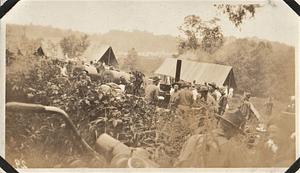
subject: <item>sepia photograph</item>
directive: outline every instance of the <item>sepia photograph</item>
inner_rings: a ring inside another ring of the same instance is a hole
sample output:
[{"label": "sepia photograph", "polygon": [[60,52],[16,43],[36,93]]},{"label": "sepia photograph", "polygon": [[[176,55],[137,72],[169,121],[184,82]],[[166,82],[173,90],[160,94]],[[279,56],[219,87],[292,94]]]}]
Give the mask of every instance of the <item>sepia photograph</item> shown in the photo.
[{"label": "sepia photograph", "polygon": [[1,32],[4,38],[5,59],[3,63],[5,83],[3,103],[5,110],[0,127],[4,133],[0,135],[4,144],[5,159],[15,168],[23,170],[31,170],[43,168],[51,169],[78,170],[85,168],[101,169],[114,168],[159,168],[219,168],[223,169],[240,168],[254,168],[258,170],[277,169],[283,172],[297,160],[296,107],[296,56],[299,43],[299,17],[284,1],[272,0],[248,1],[244,0],[226,1],[93,1],[21,0],[1,20]]}]

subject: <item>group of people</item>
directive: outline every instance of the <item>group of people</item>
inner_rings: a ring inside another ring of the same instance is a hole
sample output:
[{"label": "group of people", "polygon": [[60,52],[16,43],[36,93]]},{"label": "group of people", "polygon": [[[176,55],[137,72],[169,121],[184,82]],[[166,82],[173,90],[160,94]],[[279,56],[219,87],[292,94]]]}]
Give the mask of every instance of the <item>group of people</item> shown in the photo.
[{"label": "group of people", "polygon": [[[194,106],[201,104],[208,104],[212,106],[216,107],[216,111],[219,115],[223,115],[225,111],[228,106],[228,98],[227,89],[224,87],[217,87],[214,82],[207,84],[206,82],[202,85],[197,85],[195,81],[191,84],[191,83],[180,80],[172,85],[170,92],[170,98],[168,101],[168,107],[172,110],[177,110],[182,113],[186,110]],[[152,78],[152,84],[148,85],[145,90],[145,98],[150,104],[157,105],[159,101],[160,87],[159,89],[160,78],[156,76]]]},{"label": "group of people", "polygon": [[[228,107],[228,97],[230,97],[225,87],[217,87],[215,83],[206,83],[202,85],[196,85],[195,82],[191,83],[180,81],[173,85],[170,94],[169,108],[176,111],[177,114],[182,115],[183,120],[185,115],[190,114],[188,112],[191,108],[200,104],[212,107],[215,107],[214,112],[214,117],[218,121],[208,134],[198,133],[194,134],[187,139],[183,146],[179,156],[173,166],[176,167],[246,167],[258,165],[261,160],[255,160],[257,156],[255,152],[247,152],[249,146],[247,142],[241,142],[241,138],[237,136],[244,136],[243,138],[248,138],[246,132],[247,130],[245,126],[253,116],[252,105],[250,102],[251,94],[246,92],[235,110],[226,111]],[[156,105],[159,100],[159,85],[160,81],[159,77],[153,77],[151,82],[154,82],[146,87],[146,93],[145,97],[149,104],[153,104]],[[255,139],[249,138],[248,141],[254,140]],[[253,160],[245,159],[251,157]]]},{"label": "group of people", "polygon": [[[292,151],[287,153],[283,152],[284,145],[276,141],[276,135],[283,136],[278,130],[277,126],[269,125],[268,129],[271,134],[265,139],[256,139],[248,138],[247,134],[248,126],[246,126],[254,116],[252,105],[250,101],[251,94],[246,92],[240,102],[238,107],[233,110],[228,108],[229,93],[225,87],[217,87],[215,83],[207,83],[199,85],[182,81],[178,81],[172,85],[169,102],[169,109],[179,115],[184,119],[186,114],[189,114],[189,110],[198,105],[205,105],[209,107],[214,107],[214,117],[217,121],[213,128],[207,134],[199,133],[193,133],[185,142],[178,157],[174,163],[173,167],[248,167],[260,165],[271,165],[278,162],[283,165],[290,161]],[[145,100],[151,105],[157,106],[161,100],[160,93],[160,77],[153,77],[151,84],[146,85],[145,90]],[[266,114],[272,114],[272,110],[273,104],[270,98],[266,104],[267,109]],[[86,74],[81,74],[79,81],[90,81]],[[272,157],[272,161],[261,160],[261,158]],[[248,141],[260,141],[262,144],[256,142],[248,143]],[[279,155],[288,158],[280,160]],[[251,150],[250,144],[254,146],[255,149]],[[247,139],[247,141],[241,141],[241,139]]]},{"label": "group of people", "polygon": [[[284,167],[292,164],[295,154],[295,139],[289,137],[290,132],[285,132],[287,128],[288,123],[286,119],[277,120],[277,122],[268,124],[266,128],[267,131],[262,132],[255,131],[256,125],[253,125],[254,129],[251,130],[251,125],[253,120],[257,120],[250,101],[251,95],[250,93],[245,93],[238,107],[233,111],[228,111],[224,114],[220,114],[220,110],[216,116],[218,120],[219,120],[216,127],[214,128],[207,134],[200,133],[190,136],[184,144],[179,156],[174,164],[174,167],[243,167],[262,166],[266,167],[271,166],[279,166]],[[290,145],[290,149],[286,147]]]},{"label": "group of people", "polygon": [[[263,154],[272,156],[276,156],[277,153],[281,152],[281,148],[278,149],[279,144],[274,144],[273,140],[262,141],[262,145],[256,145],[261,148],[256,150],[260,152],[245,152],[249,151],[246,142],[241,142],[239,136],[247,136],[245,127],[247,122],[253,117],[253,113],[250,102],[251,94],[249,93],[244,93],[244,97],[240,100],[240,104],[235,111],[230,111],[228,108],[228,99],[230,95],[225,87],[217,87],[215,83],[205,83],[202,85],[198,85],[194,82],[190,83],[182,81],[178,81],[172,85],[170,93],[169,107],[171,111],[175,111],[176,114],[183,115],[182,118],[188,113],[191,108],[201,104],[204,105],[214,107],[215,118],[217,119],[217,123],[213,129],[207,134],[199,133],[195,133],[188,138],[184,144],[180,153],[173,166],[176,167],[248,167],[267,164],[273,164],[263,162],[258,158]],[[163,98],[160,97],[160,78],[156,76],[150,79],[153,81],[145,87],[145,99],[150,105],[158,106],[159,101]],[[90,80],[86,73],[83,73],[80,77],[79,81],[85,81],[89,82]],[[272,114],[272,100],[269,99],[267,103],[268,113]],[[270,127],[271,131],[278,130],[271,125]],[[279,157],[274,157],[275,162]],[[269,150],[270,152],[266,154]]]}]

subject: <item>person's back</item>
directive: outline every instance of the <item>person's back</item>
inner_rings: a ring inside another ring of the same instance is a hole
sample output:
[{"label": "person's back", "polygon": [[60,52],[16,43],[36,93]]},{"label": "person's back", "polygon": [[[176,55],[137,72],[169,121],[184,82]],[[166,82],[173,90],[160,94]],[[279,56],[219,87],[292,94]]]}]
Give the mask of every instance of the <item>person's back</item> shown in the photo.
[{"label": "person's back", "polygon": [[219,115],[223,115],[224,111],[225,112],[227,104],[228,104],[228,100],[227,95],[223,94],[220,98],[218,103],[219,109],[219,113],[218,111]]},{"label": "person's back", "polygon": [[218,167],[247,167],[246,156],[245,152],[246,146],[241,145],[237,140],[231,139],[230,140],[225,137],[218,132],[219,129],[217,129],[208,135],[202,135],[200,134],[191,136],[184,145],[182,151],[179,156],[177,162],[175,162],[174,167],[179,167],[186,168],[190,167],[195,168],[203,167],[201,168]]},{"label": "person's back", "polygon": [[157,102],[159,93],[159,87],[153,84],[151,84],[147,86],[145,90],[145,97],[146,101],[150,102],[148,103],[153,103]]},{"label": "person's back", "polygon": [[244,99],[239,107],[239,109],[243,116],[247,119],[251,118],[250,117],[251,111],[251,107],[250,103],[248,99]]},{"label": "person's back", "polygon": [[208,130],[205,134],[199,134],[191,136],[183,146],[177,161],[174,165],[176,167],[245,167],[249,166],[246,159],[248,155],[247,151],[247,146],[243,144],[239,138],[241,136],[237,134],[245,134],[241,128],[244,120],[240,119],[240,114],[225,114],[221,116],[217,115],[219,122],[216,129],[213,130],[207,126]]},{"label": "person's back", "polygon": [[183,88],[185,89],[181,89],[178,94],[178,105],[187,106],[191,106],[193,103],[193,95],[192,91],[191,91],[187,88]]},{"label": "person's back", "polygon": [[201,94],[200,99],[204,99],[204,101],[207,101],[208,90],[208,86],[204,85],[201,85],[199,88],[199,93]]},{"label": "person's back", "polygon": [[218,106],[218,102],[216,101],[214,95],[213,97],[212,93],[209,92],[207,95],[207,103],[210,107],[211,106],[217,107]]}]

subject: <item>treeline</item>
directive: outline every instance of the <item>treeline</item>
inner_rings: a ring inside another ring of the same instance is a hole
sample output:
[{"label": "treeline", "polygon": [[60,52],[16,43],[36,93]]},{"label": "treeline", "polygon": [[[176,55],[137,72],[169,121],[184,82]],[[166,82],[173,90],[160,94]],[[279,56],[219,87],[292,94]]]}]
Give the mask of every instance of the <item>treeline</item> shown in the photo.
[{"label": "treeline", "polygon": [[[175,37],[168,35],[155,35],[152,33],[145,31],[137,31],[139,30],[131,31],[125,31],[113,30],[107,33],[99,34],[93,34],[88,37],[92,45],[100,45],[99,48],[101,48],[101,45],[109,45],[113,47],[117,52],[126,52],[132,48],[136,49],[140,52],[153,52],[174,53],[176,52],[177,40]],[[74,35],[80,37],[86,34],[81,32],[69,30],[65,30],[51,27],[51,26],[22,25],[11,24],[7,24],[6,30],[8,37],[20,38],[25,36],[30,39],[36,39],[43,38],[49,40],[55,44],[59,42],[62,38],[70,35]]]}]

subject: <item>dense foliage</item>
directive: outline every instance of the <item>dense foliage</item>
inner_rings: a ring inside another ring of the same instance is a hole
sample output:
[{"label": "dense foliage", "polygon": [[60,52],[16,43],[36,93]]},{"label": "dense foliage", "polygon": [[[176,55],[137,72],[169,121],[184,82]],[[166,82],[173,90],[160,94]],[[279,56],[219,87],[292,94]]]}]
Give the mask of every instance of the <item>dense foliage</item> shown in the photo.
[{"label": "dense foliage", "polygon": [[[155,109],[152,105],[146,104],[143,98],[128,94],[121,93],[111,85],[102,85],[100,81],[90,81],[90,79],[72,75],[65,77],[60,74],[61,61],[55,60],[40,59],[34,56],[29,58],[33,63],[26,69],[16,70],[17,61],[7,67],[7,89],[6,101],[18,101],[34,103],[59,107],[67,112],[82,136],[90,146],[94,147],[96,139],[100,134],[105,133],[110,135],[131,147],[143,147],[149,150],[153,155],[153,159],[162,162],[162,155],[166,157],[165,150],[170,150],[169,155],[173,156],[178,154],[185,137],[188,133],[177,133],[173,138],[180,139],[177,143],[172,143],[162,147],[161,141],[165,141],[164,135],[160,135],[161,124],[157,122],[169,122],[174,115],[163,109]],[[96,167],[105,167],[104,163],[93,162],[91,157],[85,153],[81,144],[76,141],[73,134],[62,119],[55,115],[43,113],[17,112],[7,112],[6,119],[6,157],[14,166],[21,167],[77,167],[79,162],[84,162],[79,166]],[[167,134],[177,129],[173,128],[164,132]],[[181,132],[182,126],[179,126],[176,131]],[[163,117],[170,117],[164,121]],[[172,136],[168,135],[169,140]]]},{"label": "dense foliage", "polygon": [[214,6],[224,14],[226,14],[228,18],[235,26],[236,27],[240,28],[240,27],[243,23],[245,19],[253,18],[256,12],[256,9],[261,7],[263,5],[257,4],[240,4],[236,5],[230,4],[215,4]]},{"label": "dense foliage", "polygon": [[90,43],[88,39],[88,35],[79,36],[79,37],[75,35],[71,35],[66,37],[65,37],[60,41],[60,45],[62,49],[62,52],[66,55],[67,55],[72,58],[76,57],[81,56],[88,47],[89,47]]},{"label": "dense foliage", "polygon": [[223,34],[220,27],[218,23],[219,19],[215,18],[211,20],[207,21],[202,20],[199,16],[193,15],[189,15],[184,18],[184,22],[180,27],[179,25],[179,30],[182,34],[182,36],[178,38],[180,39],[178,47],[179,54],[181,54],[188,50],[196,50],[201,48],[203,50],[207,52],[212,53],[217,50],[217,49],[223,45]]},{"label": "dense foliage", "polygon": [[253,96],[260,97],[266,97],[271,95],[277,99],[286,100],[290,96],[295,94],[295,49],[292,47],[288,47],[283,44],[269,42],[256,39],[233,39],[227,38],[225,45],[213,54],[209,54],[203,51],[199,50],[184,54],[179,58],[190,59],[196,61],[214,63],[228,65],[232,66],[237,85],[237,91],[242,93],[245,91],[251,92]]},{"label": "dense foliage", "polygon": [[124,68],[131,71],[136,70],[137,65],[138,61],[137,62],[138,58],[138,54],[136,50],[134,49],[136,48],[133,48],[129,50],[125,59],[124,60]]}]

